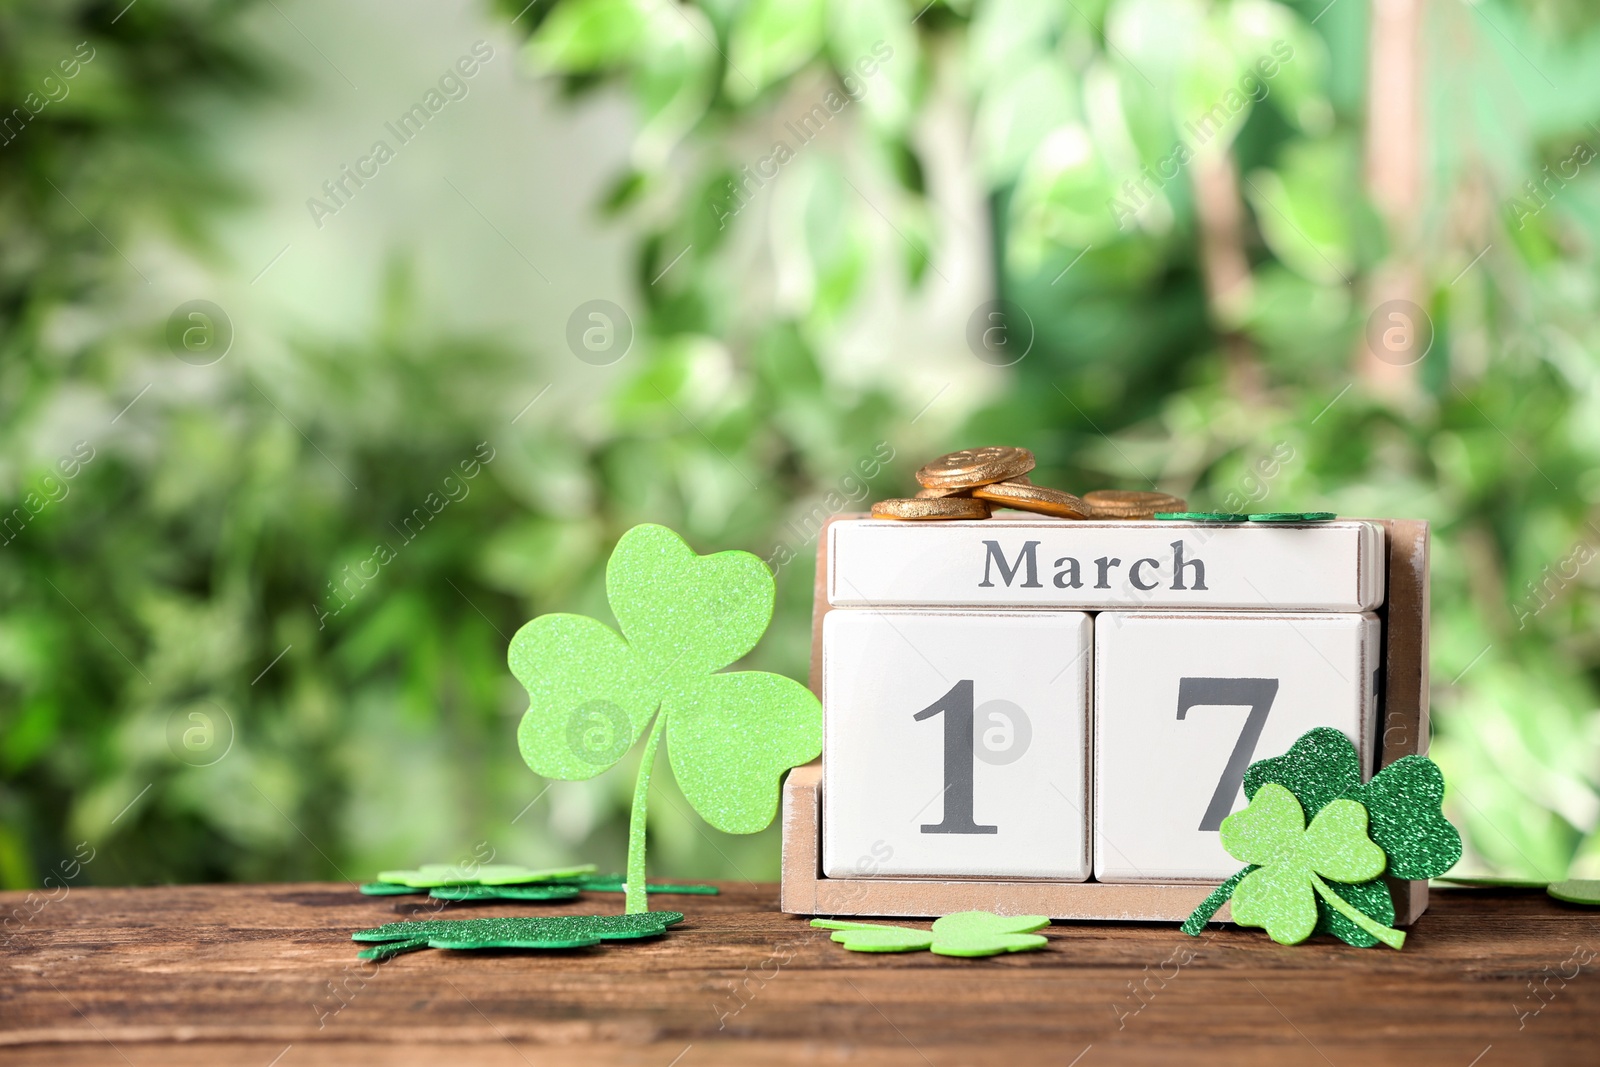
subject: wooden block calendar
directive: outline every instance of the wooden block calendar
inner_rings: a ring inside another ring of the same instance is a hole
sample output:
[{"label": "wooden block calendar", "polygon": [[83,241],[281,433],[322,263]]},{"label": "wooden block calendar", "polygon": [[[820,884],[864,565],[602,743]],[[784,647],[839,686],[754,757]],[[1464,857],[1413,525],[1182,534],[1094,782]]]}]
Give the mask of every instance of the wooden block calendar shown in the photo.
[{"label": "wooden block calendar", "polygon": [[[908,523],[840,516],[819,537],[811,684],[824,703],[823,760],[791,772],[783,793],[783,910],[798,914],[928,917],[973,909],[1077,919],[1181,921],[1217,884],[1240,868],[1217,841],[1220,821],[1243,806],[1242,777],[1250,762],[1280,754],[1312,727],[1332,726],[1355,742],[1366,778],[1403,755],[1427,751],[1428,527],[1413,520],[1356,520],[1284,525],[1064,520],[1022,515],[981,521]],[[1392,883],[1399,923],[1413,922],[1426,905],[1426,883]]]}]

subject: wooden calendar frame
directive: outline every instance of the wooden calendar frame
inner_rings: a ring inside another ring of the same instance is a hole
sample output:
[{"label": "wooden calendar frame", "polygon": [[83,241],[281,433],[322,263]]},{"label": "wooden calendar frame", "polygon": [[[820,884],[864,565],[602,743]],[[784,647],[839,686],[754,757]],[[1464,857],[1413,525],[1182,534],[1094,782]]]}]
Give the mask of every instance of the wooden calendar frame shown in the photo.
[{"label": "wooden calendar frame", "polygon": [[[814,762],[790,771],[782,792],[782,873],[780,907],[786,914],[926,918],[967,910],[987,910],[1002,914],[1042,914],[1054,919],[1182,922],[1216,886],[1209,884],[1119,884],[1033,880],[876,877],[846,879],[826,878],[821,871],[821,764]],[[1386,593],[1380,610],[1384,645],[1382,731],[1377,747],[1377,770],[1408,754],[1426,754],[1429,734],[1429,669],[1428,662],[1430,529],[1424,520],[1377,519],[1386,529]],[[821,697],[822,619],[830,609],[827,598],[829,527],[833,521],[867,517],[851,513],[832,517],[819,533],[809,687]],[[1427,881],[1390,880],[1398,927],[1413,923],[1427,907]],[[1226,921],[1231,915],[1226,904],[1215,918]]]}]

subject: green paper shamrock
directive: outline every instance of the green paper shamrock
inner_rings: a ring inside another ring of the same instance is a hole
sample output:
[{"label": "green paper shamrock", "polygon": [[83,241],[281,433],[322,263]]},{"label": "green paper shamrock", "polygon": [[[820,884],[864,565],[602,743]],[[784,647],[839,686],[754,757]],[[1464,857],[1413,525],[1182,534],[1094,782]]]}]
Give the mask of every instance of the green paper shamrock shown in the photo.
[{"label": "green paper shamrock", "polygon": [[[1306,732],[1284,756],[1259,760],[1246,770],[1243,789],[1249,799],[1268,781],[1283,785],[1294,794],[1305,812],[1314,817],[1330,801],[1342,798],[1356,801],[1369,810],[1369,836],[1386,852],[1389,876],[1404,879],[1424,879],[1441,875],[1458,861],[1462,849],[1459,834],[1442,813],[1443,777],[1430,758],[1412,755],[1401,758],[1363,785],[1358,754],[1344,733],[1324,726]],[[1378,923],[1392,926],[1396,916],[1387,882],[1376,880],[1355,885],[1329,881],[1330,888],[1341,898]],[[1356,947],[1369,947],[1379,942],[1326,901],[1319,900],[1318,932],[1330,933]],[[1243,871],[1214,891],[1182,926],[1184,932],[1197,936],[1248,870]]]},{"label": "green paper shamrock", "polygon": [[685,917],[679,912],[661,911],[612,916],[518,917],[508,918],[396,922],[354,933],[351,939],[358,942],[381,942],[380,946],[358,952],[360,959],[379,960],[427,947],[463,950],[494,948],[562,949],[586,947],[608,940],[627,940],[658,936]]},{"label": "green paper shamrock", "polygon": [[969,911],[942,917],[934,922],[930,931],[887,925],[823,919],[812,919],[811,926],[836,931],[830,938],[849,950],[861,952],[902,952],[929,949],[935,954],[957,957],[985,957],[1004,953],[1034,950],[1045,946],[1047,938],[1030,933],[1049,924],[1046,916],[1002,916],[982,911]]},{"label": "green paper shamrock", "polygon": [[1265,928],[1272,940],[1291,945],[1310,937],[1318,925],[1318,897],[1374,937],[1398,950],[1404,944],[1404,933],[1375,922],[1333,892],[1323,877],[1350,883],[1368,882],[1382,874],[1386,861],[1383,850],[1367,837],[1367,811],[1360,803],[1345,799],[1331,800],[1306,827],[1304,812],[1292,792],[1275,782],[1262,786],[1247,808],[1226,818],[1221,825],[1221,842],[1233,857],[1258,867],[1241,878],[1232,894],[1232,916],[1238,924]]},{"label": "green paper shamrock", "polygon": [[646,523],[625,532],[612,553],[606,571],[607,596],[622,633],[590,617],[568,614],[541,615],[521,628],[509,644],[508,663],[531,697],[517,734],[523,758],[536,773],[565,781],[591,778],[616,763],[641,736],[647,736],[636,783],[630,822],[626,909],[631,913],[645,911],[645,826],[649,778],[660,737],[666,736],[669,761],[685,798],[712,826],[729,833],[752,833],[767,827],[777,811],[779,779],[785,770],[815,758],[821,750],[821,708],[815,696],[793,679],[760,671],[717,673],[752,650],[770,622],[776,592],[772,574],[757,556],[736,550],[698,557],[673,530]]}]

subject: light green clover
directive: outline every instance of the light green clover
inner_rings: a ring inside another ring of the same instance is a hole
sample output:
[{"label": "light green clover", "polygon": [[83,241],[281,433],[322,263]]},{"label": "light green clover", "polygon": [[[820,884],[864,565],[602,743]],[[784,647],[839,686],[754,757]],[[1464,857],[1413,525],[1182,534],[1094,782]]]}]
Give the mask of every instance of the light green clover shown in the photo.
[{"label": "light green clover", "polygon": [[508,864],[423,864],[419,868],[381,871],[377,882],[419,889],[453,886],[480,885],[484,886],[521,885],[592,874],[597,870],[593,864],[556,868],[537,869]]},{"label": "light green clover", "polygon": [[934,939],[930,931],[889,925],[825,919],[812,919],[810,926],[832,930],[831,939],[851,951],[866,952],[905,952],[926,950],[932,946]]},{"label": "light green clover", "polygon": [[1349,883],[1367,882],[1381,875],[1386,865],[1385,852],[1367,837],[1367,810],[1356,801],[1341,798],[1324,805],[1307,828],[1301,804],[1288,789],[1276,783],[1266,783],[1244,809],[1226,818],[1221,825],[1221,843],[1234,858],[1258,867],[1244,876],[1232,893],[1232,918],[1238,924],[1264,928],[1276,942],[1293,945],[1312,935],[1318,922],[1317,896],[1381,942],[1399,950],[1406,934],[1376,922],[1331,890],[1323,878]]},{"label": "light green clover", "polygon": [[673,530],[647,523],[624,533],[608,561],[605,588],[622,633],[590,617],[568,614],[541,615],[521,628],[510,643],[508,663],[531,697],[518,734],[522,756],[534,771],[546,777],[573,781],[593,777],[616,763],[641,736],[647,736],[636,784],[630,821],[626,911],[645,912],[645,827],[649,779],[659,741],[665,733],[670,764],[685,798],[710,825],[729,833],[754,833],[769,825],[777,811],[779,781],[785,770],[814,759],[821,751],[821,708],[813,693],[788,677],[757,671],[717,673],[752,650],[770,622],[775,596],[773,575],[756,555],[734,550],[699,557]]},{"label": "light green clover", "polygon": [[1547,892],[1551,897],[1566,902],[1593,906],[1600,905],[1600,880],[1576,880],[1571,879],[1548,885]]},{"label": "light green clover", "polygon": [[[1324,806],[1338,798],[1358,802],[1368,811],[1368,835],[1387,854],[1386,874],[1395,879],[1416,880],[1437,877],[1452,867],[1461,855],[1460,835],[1443,815],[1444,778],[1436,765],[1425,756],[1407,755],[1390,764],[1367,782],[1362,783],[1360,758],[1352,742],[1339,730],[1319,726],[1302,735],[1285,755],[1256,761],[1244,774],[1243,789],[1248,801],[1269,781],[1290,789],[1306,814],[1314,817]],[[1381,925],[1393,924],[1396,915],[1388,884],[1381,878],[1362,883],[1329,882],[1329,886],[1338,897]],[[1379,941],[1327,902],[1319,902],[1318,932],[1327,932],[1358,948],[1376,945]],[[1182,925],[1183,931],[1195,937],[1229,898],[1239,882],[1256,868],[1247,865],[1212,892]]]},{"label": "light green clover", "polygon": [[970,911],[945,916],[935,921],[930,931],[887,925],[823,919],[812,919],[812,927],[834,930],[831,939],[853,952],[903,952],[929,949],[935,954],[957,957],[983,957],[1042,948],[1047,942],[1047,938],[1030,932],[1048,925],[1049,919],[1044,916],[1002,916],[982,911]]}]

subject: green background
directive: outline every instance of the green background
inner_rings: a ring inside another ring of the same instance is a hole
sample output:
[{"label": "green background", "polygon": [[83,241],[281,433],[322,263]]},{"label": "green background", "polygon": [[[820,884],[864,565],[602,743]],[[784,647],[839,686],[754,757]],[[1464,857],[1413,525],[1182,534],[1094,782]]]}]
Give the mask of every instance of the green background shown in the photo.
[{"label": "green background", "polygon": [[[1411,516],[1434,522],[1433,749],[1451,784],[1446,808],[1468,839],[1461,871],[1547,878],[1600,872],[1600,716],[1596,716],[1600,365],[1596,350],[1600,25],[1582,3],[1431,3],[1418,33],[1418,136],[1366,143],[1373,56],[1389,56],[1362,0],[1003,0],[906,5],[892,0],[559,0],[537,3],[26,3],[0,2],[0,126],[0,885],[31,886],[93,850],[78,879],[96,884],[369,877],[380,868],[461,860],[622,865],[632,758],[590,782],[548,784],[526,768],[513,738],[526,698],[505,665],[506,638],[534,614],[568,609],[607,618],[601,568],[618,535],[641,520],[672,525],[700,550],[748,548],[777,567],[778,616],[749,665],[805,677],[816,522],[907,490],[924,459],[967,444],[1016,443],[1038,453],[1037,481],[1073,490],[1160,485],[1204,508]],[[732,838],[700,823],[663,772],[650,810],[654,874],[760,880],[777,875],[776,831]],[[575,358],[567,320],[588,300],[612,301],[632,323],[632,347],[604,366]],[[1402,368],[1367,353],[1399,292],[1418,346]],[[323,189],[382,140],[394,157],[335,199]],[[1005,349],[969,345],[969,324],[1003,296]],[[1418,175],[1402,208],[1368,196],[1373,168]],[[432,90],[448,94],[411,139],[388,129]]]}]

